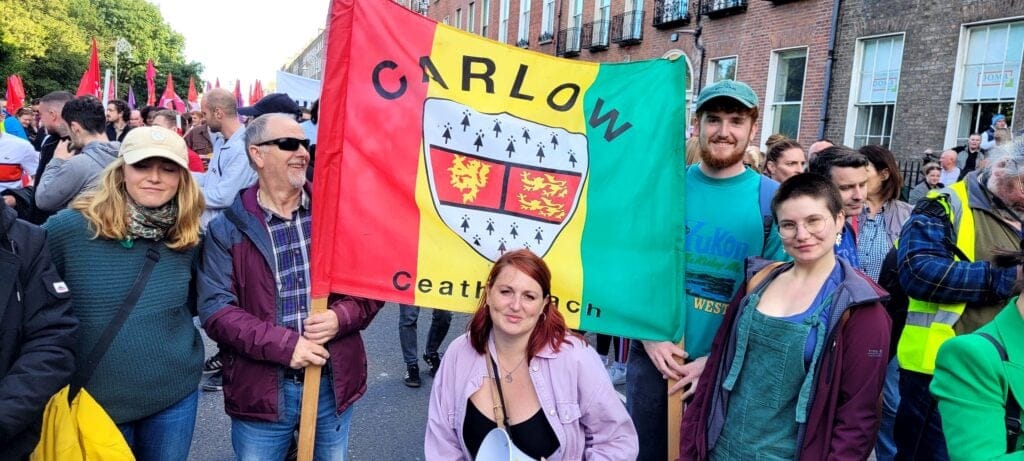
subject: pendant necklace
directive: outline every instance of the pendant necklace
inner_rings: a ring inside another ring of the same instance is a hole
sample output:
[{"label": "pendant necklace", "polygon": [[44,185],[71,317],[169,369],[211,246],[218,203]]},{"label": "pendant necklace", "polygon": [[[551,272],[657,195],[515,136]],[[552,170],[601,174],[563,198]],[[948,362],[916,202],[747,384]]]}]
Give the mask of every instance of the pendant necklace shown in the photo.
[{"label": "pendant necklace", "polygon": [[512,383],[513,379],[512,375],[525,361],[525,355],[518,363],[515,367],[508,371],[503,365],[502,369],[506,371],[505,380],[508,383]]}]

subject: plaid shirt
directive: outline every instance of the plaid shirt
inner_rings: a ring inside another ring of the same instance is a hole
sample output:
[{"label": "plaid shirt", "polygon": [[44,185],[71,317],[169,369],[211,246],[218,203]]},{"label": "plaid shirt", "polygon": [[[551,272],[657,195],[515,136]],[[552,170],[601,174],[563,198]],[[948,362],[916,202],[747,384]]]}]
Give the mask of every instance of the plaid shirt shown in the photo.
[{"label": "plaid shirt", "polygon": [[265,214],[265,223],[270,236],[275,261],[274,270],[279,296],[281,300],[281,317],[283,326],[303,334],[303,321],[309,316],[310,298],[309,292],[311,225],[310,198],[303,190],[299,205],[291,218],[283,218],[264,205],[257,194],[258,201]]},{"label": "plaid shirt", "polygon": [[[987,261],[954,261],[951,246],[955,240],[951,234],[949,217],[922,213],[917,208],[901,231],[897,252],[899,264],[899,279],[908,296],[925,301],[944,303],[963,303],[978,305],[989,305],[1009,298],[1016,278],[1016,267],[998,268]],[[988,201],[977,184],[970,184],[968,190],[972,209],[977,220],[984,213],[991,213],[992,204],[975,202]],[[963,203],[964,208],[970,204]]]}]

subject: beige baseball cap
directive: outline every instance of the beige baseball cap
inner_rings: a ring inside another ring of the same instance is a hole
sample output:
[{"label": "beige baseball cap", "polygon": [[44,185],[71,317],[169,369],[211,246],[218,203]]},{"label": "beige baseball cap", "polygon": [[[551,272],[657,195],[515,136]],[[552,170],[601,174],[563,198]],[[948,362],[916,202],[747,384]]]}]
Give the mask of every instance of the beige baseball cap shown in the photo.
[{"label": "beige baseball cap", "polygon": [[132,165],[145,159],[156,157],[167,159],[175,163],[184,169],[188,169],[188,157],[187,148],[183,138],[176,133],[163,127],[153,126],[142,126],[130,130],[121,144],[119,153],[124,159],[126,163]]}]

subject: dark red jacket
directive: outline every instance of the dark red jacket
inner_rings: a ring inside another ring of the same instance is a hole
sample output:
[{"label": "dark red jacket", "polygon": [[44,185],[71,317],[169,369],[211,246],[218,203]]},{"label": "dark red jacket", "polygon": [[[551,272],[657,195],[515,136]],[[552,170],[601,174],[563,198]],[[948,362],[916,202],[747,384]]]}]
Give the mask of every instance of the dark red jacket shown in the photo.
[{"label": "dark red jacket", "polygon": [[[817,368],[808,421],[798,429],[800,460],[865,460],[874,448],[881,408],[879,398],[884,381],[888,359],[890,320],[882,304],[887,299],[887,293],[865,275],[841,259],[843,280],[836,290],[824,349]],[[710,440],[718,438],[725,420],[728,395],[721,389],[721,383],[735,353],[735,333],[737,314],[746,290],[745,283],[730,305],[713,342],[711,352],[691,404],[685,408],[680,435],[680,460],[708,460]],[[764,283],[768,283],[793,264],[789,263],[773,270]],[[758,261],[750,265],[753,271],[765,266],[766,261]]]},{"label": "dark red jacket", "polygon": [[[200,317],[208,335],[222,346],[225,409],[229,416],[269,421],[278,421],[278,401],[284,371],[288,368],[299,336],[297,332],[280,325],[277,286],[272,268],[274,261],[270,236],[264,223],[264,212],[257,202],[256,194],[259,185],[244,190],[224,214],[211,222],[204,242],[203,259],[198,277]],[[338,335],[327,344],[337,405],[339,415],[366,392],[367,360],[360,333],[370,322],[382,306],[382,302],[333,293],[329,298],[329,308],[337,314],[340,328]]]}]

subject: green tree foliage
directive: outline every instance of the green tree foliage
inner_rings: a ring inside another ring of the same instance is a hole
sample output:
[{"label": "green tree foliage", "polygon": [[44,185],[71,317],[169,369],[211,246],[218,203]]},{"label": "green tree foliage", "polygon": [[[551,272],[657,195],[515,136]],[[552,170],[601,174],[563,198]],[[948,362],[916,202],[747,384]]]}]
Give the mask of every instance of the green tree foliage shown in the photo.
[{"label": "green tree foliage", "polygon": [[152,59],[158,71],[156,82],[158,98],[165,86],[167,71],[173,75],[176,91],[182,98],[186,98],[189,76],[196,76],[197,88],[202,84],[198,76],[203,66],[196,62],[186,62],[184,55],[184,37],[172,29],[164,20],[158,8],[144,0],[50,0],[44,1],[0,0],[0,11],[4,12],[3,25],[0,29],[0,77],[16,73],[22,76],[28,97],[35,98],[56,90],[74,91],[88,64],[91,38],[96,37],[102,71],[114,68],[117,38],[122,37],[132,45],[132,53],[120,53],[117,57],[119,97],[125,98],[129,83],[134,88],[138,103],[144,103],[146,98],[145,65],[147,59]]}]

